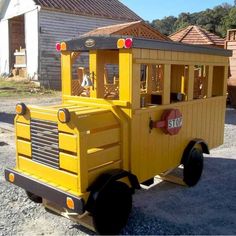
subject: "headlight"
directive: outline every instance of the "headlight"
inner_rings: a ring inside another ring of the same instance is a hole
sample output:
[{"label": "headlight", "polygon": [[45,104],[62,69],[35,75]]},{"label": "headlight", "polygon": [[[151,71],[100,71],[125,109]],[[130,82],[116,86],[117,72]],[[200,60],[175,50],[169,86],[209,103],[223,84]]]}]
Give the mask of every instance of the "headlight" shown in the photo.
[{"label": "headlight", "polygon": [[16,110],[16,114],[20,115],[24,115],[26,112],[27,108],[25,104],[23,103],[19,103],[16,105],[16,109],[14,110]]},{"label": "headlight", "polygon": [[62,123],[68,123],[70,120],[70,113],[68,109],[64,108],[63,109],[59,109],[58,114],[58,120]]}]

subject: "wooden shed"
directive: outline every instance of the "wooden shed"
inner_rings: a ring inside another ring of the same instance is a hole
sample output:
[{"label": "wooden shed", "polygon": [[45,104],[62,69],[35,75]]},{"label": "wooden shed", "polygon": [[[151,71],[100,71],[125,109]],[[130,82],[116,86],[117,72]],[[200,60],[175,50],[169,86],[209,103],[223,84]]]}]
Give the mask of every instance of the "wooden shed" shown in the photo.
[{"label": "wooden shed", "polygon": [[226,43],[226,49],[234,51],[232,57],[230,57],[230,68],[229,73],[228,88],[229,96],[231,103],[235,108],[236,106],[236,29],[232,29],[227,32]]},{"label": "wooden shed", "polygon": [[169,38],[174,41],[179,42],[190,44],[200,45],[207,46],[215,47],[224,48],[224,39],[223,39],[216,35],[204,29],[199,26],[193,25],[191,25],[178,31],[170,35]]},{"label": "wooden shed", "polygon": [[[0,0],[0,30],[1,34],[0,57],[0,74],[10,74],[15,67],[24,72],[26,76],[32,79],[37,80],[43,85],[53,88],[60,88],[60,54],[55,49],[56,43],[62,40],[77,37],[96,28],[108,25],[120,24],[126,22],[143,20],[136,14],[118,0],[80,0],[76,1],[70,0]],[[85,64],[86,57],[80,62]]]}]

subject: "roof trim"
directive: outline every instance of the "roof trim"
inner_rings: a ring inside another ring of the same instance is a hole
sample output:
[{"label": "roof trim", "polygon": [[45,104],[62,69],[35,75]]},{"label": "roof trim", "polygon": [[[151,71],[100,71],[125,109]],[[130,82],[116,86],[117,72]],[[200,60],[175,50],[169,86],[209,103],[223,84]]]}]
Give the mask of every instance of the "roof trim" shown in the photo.
[{"label": "roof trim", "polygon": [[[131,37],[137,37],[150,39],[157,40],[162,40],[172,41],[168,37],[162,34],[157,30],[149,25],[143,21],[139,20],[139,21],[128,22],[112,25],[100,27],[93,30],[82,35],[84,36],[88,36],[105,35],[121,35],[128,36],[129,34],[125,32],[129,31],[131,32],[130,34]],[[140,35],[141,32],[145,33],[146,32],[150,37],[150,38],[146,36]],[[138,35],[132,32],[135,29],[139,30],[138,31]],[[149,35],[152,34],[151,36]]]},{"label": "roof trim", "polygon": [[[220,47],[224,45],[224,39],[221,38],[217,35],[208,31],[205,29],[197,25],[190,25],[186,27],[181,29],[176,32],[169,35],[169,38],[174,41],[179,42],[184,42],[189,44],[202,45],[208,45]],[[190,33],[194,30],[195,30],[197,34],[196,38],[194,39],[188,39],[187,37],[192,34]],[[194,41],[198,40],[197,41],[197,42]],[[200,43],[199,41],[200,39]]]},{"label": "roof trim", "polygon": [[[71,14],[91,17],[95,17],[109,19],[128,21],[133,21],[144,20],[133,11],[122,3],[122,2],[118,0],[113,0],[118,4],[119,10],[109,9],[109,5],[107,6],[107,10],[106,8],[101,11],[98,10],[101,9],[101,3],[96,3],[96,1],[87,1],[86,4],[82,1],[77,0],[77,2],[71,0],[71,2],[66,0],[61,0],[56,3],[58,4],[52,3],[56,0],[34,0],[37,6],[38,5],[44,10],[52,11],[57,12],[61,12]],[[118,10],[122,11],[121,14],[118,14]],[[95,7],[93,7],[92,3],[94,3]],[[83,10],[87,8],[87,10]]]},{"label": "roof trim", "polygon": [[[82,36],[76,39],[68,40],[70,41],[65,41],[67,45],[67,51],[78,51],[101,50],[117,50],[117,40],[120,38],[133,38],[133,48],[152,49],[160,50],[164,50],[180,52],[185,52],[205,54],[223,56],[228,57],[232,56],[232,51],[223,49],[204,46],[195,45],[187,44],[176,42],[168,41],[154,40],[139,38],[132,37],[128,36],[110,35],[101,35],[97,36]],[[86,41],[90,40],[94,42],[91,47],[86,47]]]}]

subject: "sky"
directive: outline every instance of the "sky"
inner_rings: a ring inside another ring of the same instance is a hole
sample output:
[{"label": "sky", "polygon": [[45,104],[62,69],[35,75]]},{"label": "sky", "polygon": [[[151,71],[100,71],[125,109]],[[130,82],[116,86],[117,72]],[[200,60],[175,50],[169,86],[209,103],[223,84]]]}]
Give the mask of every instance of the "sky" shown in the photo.
[{"label": "sky", "polygon": [[123,3],[135,12],[145,20],[151,21],[155,19],[161,19],[165,17],[166,16],[171,16],[169,15],[177,16],[181,13],[184,12],[191,12],[189,13],[198,12],[204,10],[208,8],[212,8],[223,3],[228,3],[233,5],[234,1],[235,0],[121,0],[122,4]]}]

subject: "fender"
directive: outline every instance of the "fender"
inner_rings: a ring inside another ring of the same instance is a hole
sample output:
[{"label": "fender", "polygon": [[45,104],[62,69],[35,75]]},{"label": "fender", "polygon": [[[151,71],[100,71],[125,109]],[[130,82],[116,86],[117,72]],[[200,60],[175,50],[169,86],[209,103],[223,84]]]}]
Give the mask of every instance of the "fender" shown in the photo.
[{"label": "fender", "polygon": [[92,212],[93,206],[94,201],[96,201],[97,193],[101,192],[107,185],[113,182],[123,178],[128,177],[129,180],[133,191],[136,189],[140,189],[140,186],[137,177],[129,172],[121,169],[115,169],[113,170],[112,170],[102,173],[87,190],[90,194],[86,205],[86,210]]},{"label": "fender", "polygon": [[199,145],[197,144],[201,145],[202,151],[202,152],[206,154],[210,154],[209,149],[207,144],[204,140],[200,139],[194,139],[192,140],[191,140],[185,149],[182,157],[181,164],[185,163],[184,162],[184,161],[192,151],[195,145]]}]

